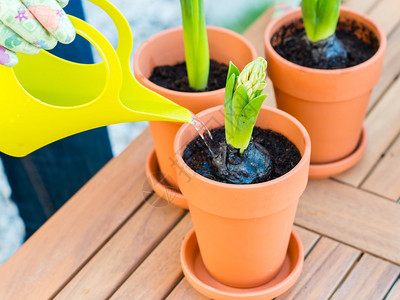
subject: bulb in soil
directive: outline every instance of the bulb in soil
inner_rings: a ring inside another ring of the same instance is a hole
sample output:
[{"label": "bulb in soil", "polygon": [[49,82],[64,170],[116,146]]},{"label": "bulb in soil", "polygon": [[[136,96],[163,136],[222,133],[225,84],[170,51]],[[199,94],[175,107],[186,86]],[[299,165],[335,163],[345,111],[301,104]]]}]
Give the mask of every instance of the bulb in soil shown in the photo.
[{"label": "bulb in soil", "polygon": [[309,48],[311,52],[314,63],[319,64],[323,64],[328,67],[332,65],[334,61],[341,61],[346,62],[348,59],[348,55],[346,50],[344,47],[342,42],[337,38],[335,34],[326,39],[315,42],[310,42],[304,33],[304,37]]},{"label": "bulb in soil", "polygon": [[211,155],[209,149],[205,144],[203,139],[199,136],[193,139],[186,147],[183,153],[182,157],[186,164],[198,174],[212,180],[224,183],[243,184],[260,183],[280,177],[288,172],[297,165],[301,158],[301,154],[293,143],[279,133],[266,129],[255,127],[253,133],[251,142],[248,148],[242,155],[238,149],[227,146],[225,136],[225,131],[223,127],[211,129],[213,140],[207,139],[209,145],[213,149],[214,155]]},{"label": "bulb in soil", "polygon": [[272,172],[272,162],[266,149],[259,144],[252,141],[242,155],[238,149],[232,147],[226,143],[221,143],[216,153],[214,153],[212,164],[216,175],[224,181],[235,184],[249,184],[262,181],[262,179],[267,177]]}]

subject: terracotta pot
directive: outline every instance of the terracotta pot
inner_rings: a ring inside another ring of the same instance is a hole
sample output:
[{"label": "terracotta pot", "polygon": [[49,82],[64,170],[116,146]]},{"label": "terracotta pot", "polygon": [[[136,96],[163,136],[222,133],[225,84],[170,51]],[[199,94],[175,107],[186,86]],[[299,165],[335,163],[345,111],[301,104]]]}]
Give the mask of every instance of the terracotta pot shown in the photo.
[{"label": "terracotta pot", "polygon": [[[262,183],[247,185],[226,184],[211,180],[197,174],[185,164],[182,158],[182,154],[188,143],[198,135],[191,124],[183,125],[177,134],[175,141],[175,151],[178,166],[177,170],[179,186],[188,203],[201,254],[205,267],[212,276],[221,283],[235,287],[245,288],[257,286],[267,282],[276,276],[282,266],[286,253],[299,198],[307,185],[311,147],[310,139],[305,129],[295,118],[280,110],[263,106],[260,112],[256,126],[266,129],[271,129],[284,135],[296,145],[302,155],[302,159],[290,172],[276,179]],[[209,109],[197,115],[210,129],[222,126],[224,122],[223,106]]]},{"label": "terracotta pot", "polygon": [[[195,114],[206,109],[223,103],[225,89],[221,89],[208,92],[191,93],[174,91],[159,86],[148,80],[154,68],[161,65],[173,65],[179,62],[185,61],[183,34],[182,27],[178,27],[163,31],[153,36],[144,42],[137,50],[134,57],[134,70],[136,79],[143,85],[173,101],[178,104],[187,108]],[[257,58],[257,54],[253,46],[245,39],[240,35],[234,32],[223,28],[211,26],[207,26],[207,31],[209,43],[210,58],[222,63],[229,64],[230,60],[241,69],[249,62]],[[160,168],[165,180],[177,190],[178,187],[174,162],[173,143],[176,133],[182,124],[169,122],[150,122],[150,128],[152,135],[158,161]]]},{"label": "terracotta pot", "polygon": [[[265,42],[266,56],[268,63],[268,74],[273,82],[278,109],[282,109],[297,118],[306,128],[310,135],[312,145],[311,164],[320,164],[332,162],[346,158],[355,150],[359,142],[364,118],[366,113],[371,92],[380,77],[386,45],[386,39],[385,35],[378,25],[368,17],[346,8],[341,8],[340,21],[354,20],[357,24],[361,24],[374,33],[379,41],[379,47],[375,55],[365,62],[353,67],[334,70],[324,70],[305,67],[295,64],[281,57],[273,48],[271,43],[278,44],[278,39],[273,39],[274,34],[284,26],[294,22],[300,27],[304,27],[301,21],[301,12],[300,8],[289,12],[272,21],[265,30]],[[360,37],[366,38],[360,30]]]}]

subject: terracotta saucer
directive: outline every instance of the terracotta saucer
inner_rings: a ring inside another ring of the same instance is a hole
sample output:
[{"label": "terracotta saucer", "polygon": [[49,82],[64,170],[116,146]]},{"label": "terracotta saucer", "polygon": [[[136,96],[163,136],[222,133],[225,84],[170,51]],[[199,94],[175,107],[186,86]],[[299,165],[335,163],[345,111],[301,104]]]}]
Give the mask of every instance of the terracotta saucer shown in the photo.
[{"label": "terracotta saucer", "polygon": [[192,287],[202,294],[213,299],[272,299],[282,294],[292,287],[300,275],[303,265],[303,259],[304,255],[301,241],[298,235],[293,230],[292,232],[286,257],[282,268],[279,274],[272,280],[260,286],[252,288],[235,288],[220,283],[209,275],[204,265],[200,254],[194,229],[192,229],[184,239],[181,249],[181,263],[183,271],[188,282]]},{"label": "terracotta saucer", "polygon": [[146,161],[146,176],[149,183],[152,188],[156,194],[168,202],[185,209],[188,209],[187,199],[182,195],[180,191],[173,187],[166,181],[161,172],[159,166],[154,148],[149,154]]},{"label": "terracotta saucer", "polygon": [[334,176],[339,174],[349,169],[355,165],[361,159],[365,152],[367,143],[367,132],[365,126],[364,126],[361,133],[360,140],[356,149],[348,156],[340,160],[329,163],[323,164],[310,164],[309,177],[313,179],[320,178],[326,178]]}]

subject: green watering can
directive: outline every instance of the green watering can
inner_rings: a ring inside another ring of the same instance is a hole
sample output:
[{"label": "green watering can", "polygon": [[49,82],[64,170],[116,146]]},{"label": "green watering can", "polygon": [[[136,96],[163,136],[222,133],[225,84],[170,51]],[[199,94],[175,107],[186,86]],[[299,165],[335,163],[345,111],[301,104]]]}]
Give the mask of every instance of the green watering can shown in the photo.
[{"label": "green watering can", "polygon": [[13,68],[0,66],[1,98],[0,111],[0,151],[12,156],[24,156],[52,142],[83,131],[112,124],[137,121],[158,121],[191,122],[192,118],[190,111],[140,85],[133,76],[129,66],[129,60],[133,45],[132,34],[128,23],[118,9],[106,0],[89,0],[107,12],[114,22],[118,30],[119,42],[116,51],[104,36],[82,20],[69,16],[78,34],[88,40],[98,51],[103,59],[102,63],[87,65],[70,62],[59,58],[45,51],[41,51],[37,56],[19,54],[19,64]]}]

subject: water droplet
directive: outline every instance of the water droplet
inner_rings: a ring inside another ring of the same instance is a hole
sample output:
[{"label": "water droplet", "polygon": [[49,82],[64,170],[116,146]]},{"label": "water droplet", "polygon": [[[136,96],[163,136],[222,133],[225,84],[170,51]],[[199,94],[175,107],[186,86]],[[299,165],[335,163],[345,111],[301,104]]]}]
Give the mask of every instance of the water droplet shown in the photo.
[{"label": "water droplet", "polygon": [[214,153],[211,148],[205,137],[204,133],[206,133],[207,134],[209,139],[212,140],[214,140],[210,131],[202,121],[192,113],[192,120],[191,124],[193,125],[195,129],[199,134],[199,135],[209,150],[212,156],[214,157]]}]

